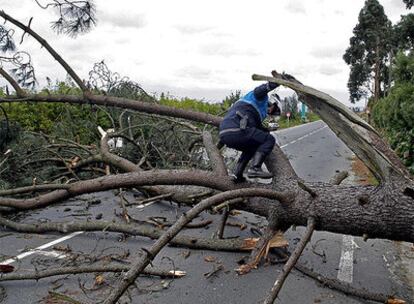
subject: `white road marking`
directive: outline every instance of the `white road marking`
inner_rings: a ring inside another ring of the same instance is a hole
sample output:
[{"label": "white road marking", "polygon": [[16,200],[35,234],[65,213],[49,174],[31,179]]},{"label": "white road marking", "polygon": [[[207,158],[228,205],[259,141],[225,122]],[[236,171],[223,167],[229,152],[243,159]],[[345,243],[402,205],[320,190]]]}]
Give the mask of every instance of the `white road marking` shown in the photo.
[{"label": "white road marking", "polygon": [[[339,268],[337,276],[338,280],[349,283],[352,283],[353,279],[353,264],[354,248],[360,248],[355,242],[353,236],[343,235],[343,239],[342,243],[341,254],[339,265]],[[319,132],[329,126],[326,125],[302,136],[292,141],[280,146],[280,148],[284,148],[288,146],[304,139]]]},{"label": "white road marking", "polygon": [[37,250],[36,250],[35,249],[34,254],[37,254],[49,257],[57,258],[62,259],[67,257],[67,255],[63,254],[63,253],[52,250],[53,251]]},{"label": "white road marking", "polygon": [[280,147],[280,148],[284,148],[289,145],[293,144],[306,138],[319,132],[324,129],[328,127],[327,125],[324,126],[315,130],[300,137],[296,139],[281,146]]},{"label": "white road marking", "polygon": [[4,261],[0,261],[0,265],[1,264],[7,265],[15,262],[43,250],[62,242],[70,239],[74,237],[83,233],[85,233],[83,231],[79,231],[70,234],[63,237],[50,242],[31,250],[18,255],[16,257],[8,259]]},{"label": "white road marking", "polygon": [[353,279],[353,258],[354,248],[356,248],[356,244],[354,241],[354,237],[352,236],[347,235],[343,235],[343,239],[342,243],[341,254],[339,265],[338,273],[337,276],[338,280],[349,283],[352,283]]},{"label": "white road marking", "polygon": [[142,209],[155,203],[155,201],[146,203],[136,206],[137,209]]}]

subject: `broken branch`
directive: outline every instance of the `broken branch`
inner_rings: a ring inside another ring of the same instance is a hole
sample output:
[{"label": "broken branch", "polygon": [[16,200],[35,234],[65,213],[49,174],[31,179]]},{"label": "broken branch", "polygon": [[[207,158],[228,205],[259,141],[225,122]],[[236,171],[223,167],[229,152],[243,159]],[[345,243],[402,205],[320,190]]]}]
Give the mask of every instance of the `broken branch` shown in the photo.
[{"label": "broken branch", "polygon": [[273,286],[269,294],[263,303],[266,304],[272,304],[278,295],[279,292],[282,287],[285,280],[289,274],[292,269],[295,265],[307,244],[311,238],[312,235],[315,228],[315,220],[313,217],[309,217],[307,227],[304,235],[287,262],[284,266],[281,273],[278,277]]}]

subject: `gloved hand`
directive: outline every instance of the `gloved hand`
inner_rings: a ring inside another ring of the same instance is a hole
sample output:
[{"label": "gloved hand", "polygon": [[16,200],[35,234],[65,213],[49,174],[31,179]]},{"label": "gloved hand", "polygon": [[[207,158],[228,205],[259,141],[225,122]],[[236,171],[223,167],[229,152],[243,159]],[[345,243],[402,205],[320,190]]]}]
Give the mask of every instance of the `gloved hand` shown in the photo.
[{"label": "gloved hand", "polygon": [[291,81],[296,82],[301,84],[301,82],[300,82],[293,76],[284,72],[281,75],[282,79],[289,81]]},{"label": "gloved hand", "polygon": [[279,85],[279,84],[272,82],[268,82],[267,85],[269,89],[269,91],[276,89]]}]

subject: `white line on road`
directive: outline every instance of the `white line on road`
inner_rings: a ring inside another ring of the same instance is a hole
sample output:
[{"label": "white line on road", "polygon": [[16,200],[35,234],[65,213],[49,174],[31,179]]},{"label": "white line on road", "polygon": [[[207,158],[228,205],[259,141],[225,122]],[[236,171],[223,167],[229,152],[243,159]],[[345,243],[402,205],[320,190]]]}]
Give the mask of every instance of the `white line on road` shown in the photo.
[{"label": "white line on road", "polygon": [[289,145],[293,144],[306,138],[317,133],[326,128],[327,128],[327,125],[324,126],[315,130],[300,137],[288,143],[281,146],[279,147],[282,148],[283,148]]},{"label": "white line on road", "polygon": [[136,206],[137,209],[142,209],[155,203],[155,200],[154,202],[150,202],[146,203]]},{"label": "white line on road", "polygon": [[32,250],[23,253],[13,258],[3,261],[0,262],[0,264],[6,265],[9,264],[13,263],[26,257],[35,254],[44,249],[46,249],[57,244],[72,238],[85,232],[81,231],[78,231],[65,236],[61,238],[55,240],[51,242],[47,243]]},{"label": "white line on road", "polygon": [[341,251],[341,255],[339,264],[339,268],[337,276],[338,280],[349,283],[352,283],[353,279],[353,254],[356,243],[355,244],[353,236],[345,235],[343,235],[342,246]]},{"label": "white line on road", "polygon": [[39,250],[35,250],[35,252],[33,253],[49,257],[52,257],[62,259],[67,257],[68,256],[60,252],[52,250],[53,251]]}]

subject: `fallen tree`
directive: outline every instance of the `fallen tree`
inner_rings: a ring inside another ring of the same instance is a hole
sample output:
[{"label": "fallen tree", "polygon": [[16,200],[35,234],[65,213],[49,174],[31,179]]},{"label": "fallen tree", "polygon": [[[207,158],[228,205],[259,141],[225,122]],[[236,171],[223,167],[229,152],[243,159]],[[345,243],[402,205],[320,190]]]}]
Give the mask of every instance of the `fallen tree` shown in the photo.
[{"label": "fallen tree", "polygon": [[[267,228],[252,254],[250,261],[239,270],[244,274],[257,265],[261,258],[268,252],[269,244],[278,230],[285,230],[292,226],[308,226],[306,239],[310,239],[313,230],[317,230],[375,238],[414,242],[414,180],[386,143],[373,128],[329,95],[304,85],[293,78],[287,79],[274,71],[271,76],[252,75],[254,80],[269,81],[291,88],[299,94],[304,102],[320,117],[372,172],[379,182],[377,186],[353,186],[331,183],[309,183],[299,178],[281,149],[276,146],[265,164],[274,177],[271,184],[258,186],[250,183],[233,184],[227,176],[221,154],[208,134],[204,133],[204,143],[212,164],[212,171],[190,170],[155,170],[143,171],[134,163],[108,152],[103,141],[100,154],[93,160],[117,166],[127,173],[106,176],[85,181],[69,183],[52,191],[27,198],[0,197],[0,205],[11,211],[25,210],[47,206],[81,194],[120,188],[151,187],[154,195],[171,194],[175,201],[189,203],[199,202],[158,238],[155,244],[145,251],[144,255],[136,260],[104,303],[116,303],[128,288],[162,248],[176,236],[184,226],[202,211],[229,200],[242,199],[231,205],[234,208],[250,212],[265,217],[269,223]],[[96,95],[55,51],[48,43],[30,28],[1,11],[0,16],[36,39],[65,69],[82,91],[81,95],[28,94],[4,69],[0,72],[14,88],[17,94],[0,98],[0,103],[21,102],[31,101],[36,102],[87,104],[116,107],[140,112],[184,119],[217,127],[222,118],[216,116],[119,97]],[[177,194],[174,187],[164,188],[160,185],[186,185],[199,186],[213,190],[211,198],[187,199],[195,190]],[[285,278],[280,278],[265,303],[273,302]],[[299,248],[289,261],[290,265],[284,270],[285,276],[295,263],[303,248]],[[9,228],[14,229],[10,223]]]}]

